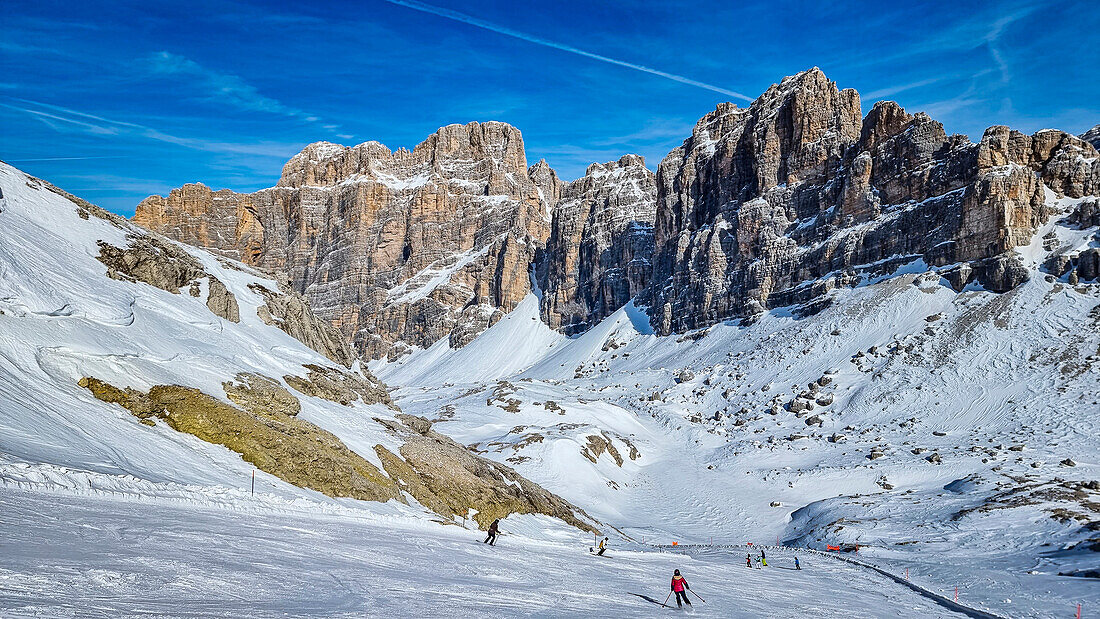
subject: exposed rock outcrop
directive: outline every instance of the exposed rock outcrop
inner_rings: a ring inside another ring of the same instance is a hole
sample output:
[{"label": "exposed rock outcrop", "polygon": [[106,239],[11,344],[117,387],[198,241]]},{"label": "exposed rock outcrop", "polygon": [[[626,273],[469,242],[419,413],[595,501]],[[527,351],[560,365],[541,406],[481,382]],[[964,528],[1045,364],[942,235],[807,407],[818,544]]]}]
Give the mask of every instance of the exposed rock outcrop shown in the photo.
[{"label": "exposed rock outcrop", "polygon": [[346,406],[358,401],[367,404],[381,403],[396,409],[386,385],[364,368],[362,375],[329,367],[308,364],[303,367],[308,371],[306,378],[287,374],[284,379],[292,388],[304,394],[339,403]]},{"label": "exposed rock outcrop", "polygon": [[[338,437],[289,413],[295,409],[286,399],[294,397],[272,380],[252,375],[244,378],[244,384],[226,383],[227,394],[245,408],[231,406],[197,389],[175,385],[157,385],[145,393],[131,388],[121,389],[91,377],[82,378],[79,383],[101,401],[118,404],[143,420],[161,420],[175,430],[193,435],[205,441],[227,447],[258,468],[294,485],[315,490],[334,497],[346,497],[374,501],[403,500],[396,483],[363,458],[346,447]],[[280,406],[264,406],[265,401]]]},{"label": "exposed rock outcrop", "polygon": [[232,294],[220,280],[211,276],[209,280],[208,288],[207,306],[213,313],[234,323],[238,323],[240,319],[239,312],[239,307],[235,295]]},{"label": "exposed rock outcrop", "polygon": [[207,306],[215,315],[232,322],[239,322],[239,308],[235,297],[219,279],[207,273],[195,258],[169,243],[148,235],[132,234],[127,237],[128,245],[124,248],[118,248],[104,241],[99,241],[100,254],[96,258],[108,268],[107,276],[118,280],[144,283],[178,295],[181,289],[189,287],[194,297],[199,295],[199,281],[205,279],[208,284]]},{"label": "exposed rock outcrop", "polygon": [[552,229],[544,255],[545,265],[539,269],[543,296],[541,308],[543,319],[549,325],[570,335],[582,332],[624,305],[647,285],[652,270],[653,224],[656,195],[655,177],[641,156],[625,155],[616,162],[589,165],[585,176],[566,185],[553,212]]},{"label": "exposed rock outcrop", "polygon": [[537,183],[529,175],[520,131],[504,123],[490,122],[445,126],[412,150],[391,150],[374,141],[349,148],[325,142],[312,144],[289,160],[276,187],[248,194],[211,190],[201,185],[188,185],[164,197],[152,196],[138,205],[133,221],[163,234],[287,276],[293,290],[307,297],[316,312],[339,330],[363,358],[374,358],[449,338],[451,346],[462,346],[513,308],[530,290],[529,266],[538,247],[549,234],[548,209],[560,183],[544,161],[531,169]]},{"label": "exposed rock outcrop", "polygon": [[301,407],[300,401],[275,380],[259,374],[243,372],[237,374],[234,381],[226,381],[222,386],[229,400],[254,415],[283,415],[293,417],[300,413]]},{"label": "exposed rock outcrop", "polygon": [[977,145],[962,136],[946,136],[942,126],[924,114],[910,115],[893,102],[880,102],[861,120],[858,93],[839,89],[815,67],[772,86],[746,110],[725,103],[699,121],[691,137],[666,157],[658,169],[655,276],[646,296],[654,326],[660,334],[688,330],[733,317],[751,316],[767,308],[811,303],[835,287],[850,285],[918,259],[933,267],[964,263],[953,275],[959,288],[975,278],[994,292],[1012,289],[1028,275],[1007,251],[1028,243],[1036,228],[1047,219],[1043,187],[1074,197],[1098,192],[1100,169],[1096,149],[1082,139],[1051,129],[1028,136],[1003,127],[991,127]]},{"label": "exposed rock outcrop", "polygon": [[350,348],[338,332],[331,325],[317,317],[313,312],[307,299],[280,282],[281,292],[275,292],[259,284],[250,284],[249,289],[261,295],[266,302],[256,310],[263,323],[277,327],[315,351],[338,363],[350,367],[355,358]]},{"label": "exposed rock outcrop", "polygon": [[432,430],[428,419],[402,414],[395,421],[375,419],[404,441],[397,456],[381,445],[374,446],[386,474],[343,444],[338,437],[299,417],[300,402],[274,379],[253,373],[242,373],[222,385],[234,407],[197,389],[176,385],[158,385],[145,392],[130,388],[121,389],[93,377],[84,377],[78,382],[99,400],[120,405],[147,425],[163,422],[173,429],[228,448],[256,467],[294,485],[319,491],[329,496],[384,502],[393,499],[404,502],[402,491],[406,491],[427,508],[450,520],[476,510],[474,518],[484,530],[494,520],[514,513],[551,515],[586,531],[595,531],[592,520],[581,510],[504,466],[471,453],[463,446]]},{"label": "exposed rock outcrop", "polygon": [[399,457],[380,445],[375,448],[388,474],[404,483],[404,489],[420,502],[434,511],[450,518],[457,516],[465,517],[471,508],[478,512],[473,516],[483,530],[494,520],[512,514],[544,514],[558,518],[585,531],[594,532],[593,521],[583,511],[518,474],[511,468],[472,453],[466,447],[431,429],[431,422],[424,418],[408,415],[398,415],[398,421],[376,419],[404,440]]}]

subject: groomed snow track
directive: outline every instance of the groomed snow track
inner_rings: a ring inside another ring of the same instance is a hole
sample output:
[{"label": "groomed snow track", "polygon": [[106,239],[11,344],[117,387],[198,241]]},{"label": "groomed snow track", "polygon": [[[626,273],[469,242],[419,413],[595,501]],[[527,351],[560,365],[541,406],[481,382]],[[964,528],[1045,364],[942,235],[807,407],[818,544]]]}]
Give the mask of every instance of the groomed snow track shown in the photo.
[{"label": "groomed snow track", "polygon": [[925,598],[935,602],[952,611],[963,614],[974,619],[1006,619],[1008,618],[962,604],[918,585],[909,580],[869,563],[832,553],[805,548],[784,546],[763,546],[704,544],[679,544],[675,545],[650,545],[655,548],[687,554],[692,550],[711,550],[746,551],[750,553],[762,549],[769,551],[775,550],[797,554],[810,554],[848,563],[877,573],[907,587]]}]

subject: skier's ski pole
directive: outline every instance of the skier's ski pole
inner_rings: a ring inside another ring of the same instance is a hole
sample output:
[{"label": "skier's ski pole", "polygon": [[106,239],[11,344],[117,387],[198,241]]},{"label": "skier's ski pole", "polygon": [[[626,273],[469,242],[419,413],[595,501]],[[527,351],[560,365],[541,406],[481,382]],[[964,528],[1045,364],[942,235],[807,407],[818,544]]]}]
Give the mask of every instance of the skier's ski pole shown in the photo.
[{"label": "skier's ski pole", "polygon": [[671,596],[671,590],[667,597],[666,598],[665,603],[662,605],[667,605],[667,603],[669,599]]},{"label": "skier's ski pole", "polygon": [[695,594],[693,590],[689,589],[687,590],[689,591],[694,595],[701,601],[705,603],[706,601],[697,594]]}]

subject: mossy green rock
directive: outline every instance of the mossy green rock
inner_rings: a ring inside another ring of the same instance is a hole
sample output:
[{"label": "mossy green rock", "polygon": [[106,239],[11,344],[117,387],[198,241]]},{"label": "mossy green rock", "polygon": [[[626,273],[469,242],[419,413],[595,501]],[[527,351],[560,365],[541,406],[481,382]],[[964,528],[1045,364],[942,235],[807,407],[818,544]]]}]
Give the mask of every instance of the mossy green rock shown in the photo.
[{"label": "mossy green rock", "polygon": [[227,383],[235,401],[240,401],[248,410],[235,407],[193,388],[174,385],[157,385],[147,393],[132,389],[120,389],[95,378],[85,377],[78,382],[100,400],[121,405],[139,418],[162,420],[175,430],[193,435],[205,441],[227,447],[258,468],[294,485],[315,490],[330,496],[376,501],[403,500],[396,483],[363,458],[346,447],[335,435],[286,413],[288,402],[281,396],[270,396],[279,406],[263,410],[257,395],[266,391],[274,381],[251,378],[236,384]]}]

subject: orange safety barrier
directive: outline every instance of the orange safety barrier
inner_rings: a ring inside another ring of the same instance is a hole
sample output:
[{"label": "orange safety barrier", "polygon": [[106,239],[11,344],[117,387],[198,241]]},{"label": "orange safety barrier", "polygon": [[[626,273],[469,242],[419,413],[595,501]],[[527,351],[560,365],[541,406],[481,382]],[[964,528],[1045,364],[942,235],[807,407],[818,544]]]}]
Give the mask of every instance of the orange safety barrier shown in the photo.
[{"label": "orange safety barrier", "polygon": [[678,544],[678,542],[677,541],[673,541],[672,544],[673,546],[677,546]]},{"label": "orange safety barrier", "polygon": [[827,545],[827,550],[830,551],[840,551],[840,546],[837,546]]}]

